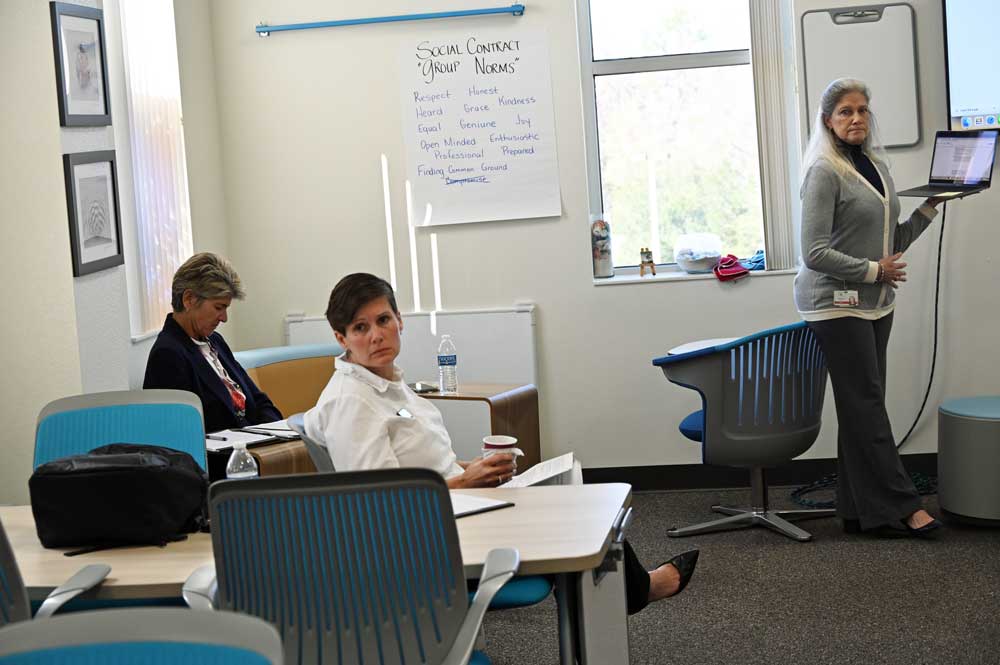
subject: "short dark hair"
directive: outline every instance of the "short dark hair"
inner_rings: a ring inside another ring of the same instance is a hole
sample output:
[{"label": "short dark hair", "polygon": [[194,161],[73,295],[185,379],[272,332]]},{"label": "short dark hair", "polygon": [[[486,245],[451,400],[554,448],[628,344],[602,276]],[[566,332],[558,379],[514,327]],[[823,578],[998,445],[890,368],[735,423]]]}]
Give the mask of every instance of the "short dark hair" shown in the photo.
[{"label": "short dark hair", "polygon": [[393,290],[390,284],[383,279],[367,273],[353,273],[342,278],[333,289],[330,296],[326,313],[326,317],[334,331],[346,336],[346,329],[353,319],[360,308],[377,299],[383,297],[387,299],[394,313],[399,314]]}]

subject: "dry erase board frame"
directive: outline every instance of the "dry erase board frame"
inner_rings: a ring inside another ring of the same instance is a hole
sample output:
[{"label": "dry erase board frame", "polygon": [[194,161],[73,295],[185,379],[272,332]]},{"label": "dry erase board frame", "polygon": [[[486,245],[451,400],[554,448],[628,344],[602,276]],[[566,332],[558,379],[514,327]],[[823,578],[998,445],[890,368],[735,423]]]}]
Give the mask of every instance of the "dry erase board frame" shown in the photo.
[{"label": "dry erase board frame", "polygon": [[[850,76],[868,83],[873,95],[872,105],[875,110],[884,147],[913,147],[922,141],[922,122],[920,104],[920,82],[916,25],[916,12],[911,4],[904,2],[883,4],[835,7],[806,11],[800,18],[800,31],[802,38],[803,75],[808,121],[808,130],[811,134],[813,118],[821,94],[826,85],[837,76],[832,76],[826,81],[811,80],[809,75],[810,63],[815,63],[818,51],[813,45],[813,60],[809,59],[810,43],[807,33],[807,17],[814,14],[827,14],[832,24],[842,28],[875,23],[884,19],[885,10],[895,7],[903,7],[909,11],[909,20],[910,61],[912,65],[912,116],[908,116],[905,108],[909,100],[893,100],[887,85],[879,86],[880,75],[878,70],[865,70],[854,72],[845,72],[840,76]],[[912,126],[906,128],[909,132],[902,138],[896,139],[887,121],[898,122],[901,117],[908,121],[912,118]],[[823,44],[819,46],[828,52],[830,58],[843,58],[845,53],[855,51],[849,48],[843,48],[843,44]],[[878,19],[837,23],[837,17],[843,15],[859,15],[868,12],[878,12]],[[900,113],[894,112],[894,103],[904,107],[904,111]],[[885,60],[875,59],[876,64],[885,67]],[[903,90],[904,95],[909,98],[910,90]],[[810,85],[823,86],[812,90]],[[897,73],[897,78],[903,80],[904,76]],[[882,101],[888,99],[889,103]]]}]

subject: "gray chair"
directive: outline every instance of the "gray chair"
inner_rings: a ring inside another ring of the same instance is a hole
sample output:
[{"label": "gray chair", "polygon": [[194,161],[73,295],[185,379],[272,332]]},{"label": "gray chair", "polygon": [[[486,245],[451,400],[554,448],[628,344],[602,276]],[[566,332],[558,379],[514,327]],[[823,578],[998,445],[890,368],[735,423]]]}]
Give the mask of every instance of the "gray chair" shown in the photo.
[{"label": "gray chair", "polygon": [[[518,568],[520,558],[516,549],[495,549],[488,554],[475,598],[469,604],[457,531],[447,487],[439,474],[426,469],[391,469],[222,481],[211,485],[209,498],[217,585],[213,592],[211,567],[199,569],[183,593],[196,607],[245,612],[269,621],[280,630],[288,662],[360,664],[388,662],[432,664],[461,665],[473,658],[473,646],[489,601]],[[489,662],[476,653],[474,663]]]},{"label": "gray chair", "polygon": [[297,413],[287,418],[288,426],[298,434],[305,445],[310,456],[318,472],[333,472],[335,469],[327,447],[310,438],[306,433],[303,413]]},{"label": "gray chair", "polygon": [[[26,621],[32,618],[29,597],[15,559],[13,550],[2,524],[0,522],[0,627],[13,623]],[[51,592],[41,605],[34,618],[40,619],[49,617],[67,602],[81,593],[99,584],[107,577],[112,568],[103,564],[92,564],[82,568],[68,580]]]},{"label": "gray chair", "polygon": [[203,469],[207,469],[204,424],[201,402],[197,395],[186,391],[162,389],[101,392],[77,395],[56,400],[46,405],[39,414],[36,426],[34,468],[57,458],[86,453],[97,447],[113,443],[128,443],[164,446],[189,453]]},{"label": "gray chair", "polygon": [[835,515],[835,510],[770,510],[768,501],[765,469],[787,462],[805,452],[815,441],[819,433],[827,378],[825,358],[817,339],[803,321],[723,343],[658,358],[652,361],[671,382],[698,391],[702,398],[702,409],[686,417],[679,427],[683,435],[702,444],[703,463],[749,468],[751,481],[751,508],[743,509],[715,505],[711,509],[728,517],[696,525],[668,530],[668,536],[677,537],[758,525],[765,526],[799,541],[809,541],[812,535],[787,520],[791,518],[823,517]]},{"label": "gray chair", "polygon": [[106,665],[157,665],[163,663],[183,663],[187,665],[217,665],[223,663],[235,665],[279,665],[283,663],[281,640],[276,630],[264,621],[250,616],[222,612],[208,615],[181,608],[148,608],[81,612],[53,618],[43,622],[25,622],[0,628],[0,665],[91,663]]}]

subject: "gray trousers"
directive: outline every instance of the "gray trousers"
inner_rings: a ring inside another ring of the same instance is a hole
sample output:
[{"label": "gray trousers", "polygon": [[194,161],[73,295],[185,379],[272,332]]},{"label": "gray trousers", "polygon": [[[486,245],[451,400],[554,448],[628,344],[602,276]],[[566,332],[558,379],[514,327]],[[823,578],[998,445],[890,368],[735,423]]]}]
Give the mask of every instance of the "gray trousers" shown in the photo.
[{"label": "gray trousers", "polygon": [[807,323],[818,338],[826,358],[834,394],[838,420],[838,469],[837,510],[841,519],[858,519],[863,530],[885,525],[900,526],[899,521],[922,507],[921,500],[908,473],[904,469],[895,443],[885,405],[886,369],[886,350],[893,320],[892,314],[874,321],[849,316],[836,319]]}]

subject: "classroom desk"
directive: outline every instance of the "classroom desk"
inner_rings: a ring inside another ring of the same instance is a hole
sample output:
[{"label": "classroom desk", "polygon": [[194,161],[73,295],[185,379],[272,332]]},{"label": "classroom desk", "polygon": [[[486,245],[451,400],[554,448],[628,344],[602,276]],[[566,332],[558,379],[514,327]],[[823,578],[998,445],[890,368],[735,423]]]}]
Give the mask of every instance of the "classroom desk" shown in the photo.
[{"label": "classroom desk", "polygon": [[[521,552],[520,574],[555,574],[559,613],[561,661],[565,664],[628,663],[628,650],[623,575],[609,575],[595,588],[592,572],[602,563],[611,542],[611,527],[621,509],[631,503],[631,487],[625,483],[567,486],[545,486],[516,489],[462,490],[471,494],[512,500],[516,506],[461,518],[457,521],[465,573],[470,579],[480,575],[487,552],[494,547],[513,546]],[[31,600],[40,600],[85,564],[106,563],[113,569],[103,584],[80,597],[96,599],[127,599],[180,596],[181,586],[188,575],[199,566],[213,563],[210,534],[190,534],[187,540],[160,547],[134,547],[113,549],[70,557],[63,556],[63,550],[43,548],[37,538],[30,506],[0,507],[0,518],[9,538]]]},{"label": "classroom desk", "polygon": [[[518,460],[518,468],[523,471],[540,462],[540,441],[538,391],[534,384],[514,384],[460,383],[457,394],[426,393],[421,396],[436,402],[482,402],[487,406],[489,413],[489,433],[517,437],[518,447],[526,454]],[[457,444],[456,433],[452,433],[453,446]],[[463,457],[460,451],[460,460],[472,457]]]}]

